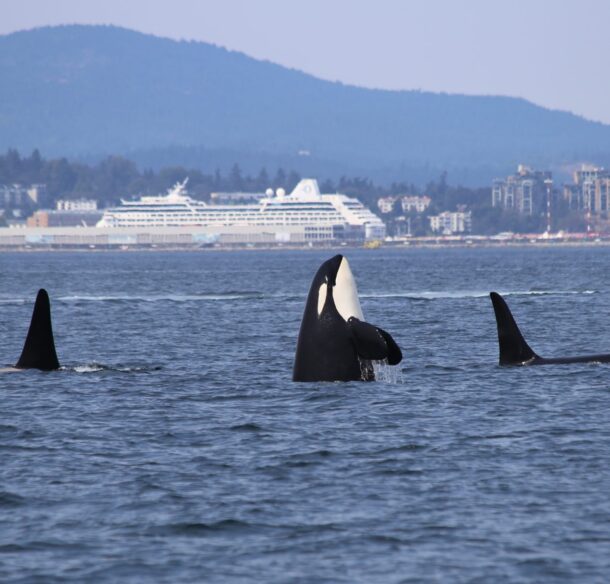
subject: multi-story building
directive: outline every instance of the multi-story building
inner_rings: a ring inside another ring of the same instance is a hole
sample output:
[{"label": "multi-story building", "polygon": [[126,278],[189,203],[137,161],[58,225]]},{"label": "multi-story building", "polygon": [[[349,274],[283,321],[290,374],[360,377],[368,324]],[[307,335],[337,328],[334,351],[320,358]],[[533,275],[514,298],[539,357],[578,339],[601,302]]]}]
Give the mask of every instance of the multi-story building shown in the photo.
[{"label": "multi-story building", "polygon": [[431,199],[427,196],[410,195],[398,196],[380,197],[377,202],[377,206],[382,214],[387,214],[392,212],[397,202],[400,201],[401,208],[403,213],[408,213],[414,211],[417,213],[423,213],[428,208],[431,203]]},{"label": "multi-story building", "polygon": [[574,183],[570,185],[564,185],[564,199],[568,202],[568,206],[574,210],[580,210],[592,215],[606,214],[609,210],[610,200],[610,172],[603,168],[590,165],[582,165],[580,169],[574,172]]},{"label": "multi-story building", "polygon": [[434,216],[430,216],[429,218],[431,230],[436,233],[440,233],[444,235],[450,235],[458,233],[468,233],[471,231],[472,223],[472,215],[470,211],[462,211],[452,212],[446,211]]},{"label": "multi-story building", "polygon": [[378,198],[377,205],[379,209],[382,214],[388,214],[392,212],[396,201],[396,197],[389,196],[387,197]]},{"label": "multi-story building", "polygon": [[430,206],[431,202],[431,198],[427,196],[406,195],[401,198],[401,204],[403,212],[407,213],[408,212],[414,211],[418,213],[422,213]]},{"label": "multi-story building", "polygon": [[18,184],[5,185],[0,185],[0,207],[7,209],[17,209],[39,205],[46,197],[47,192],[46,185],[42,184],[33,184],[29,186]]},{"label": "multi-story building", "polygon": [[38,210],[31,215],[27,220],[28,227],[63,227],[95,225],[102,218],[102,212],[98,210],[97,200],[80,199],[78,200],[57,200],[55,210]]},{"label": "multi-story building", "polygon": [[509,176],[505,179],[495,179],[492,184],[492,206],[510,209],[515,209],[521,213],[530,215],[546,211],[552,199],[553,189],[552,173],[548,171],[537,171],[520,164],[516,174]]},{"label": "multi-story building", "polygon": [[61,199],[56,202],[56,211],[77,212],[93,212],[97,211],[98,205],[96,200],[88,199],[79,199],[75,200]]}]

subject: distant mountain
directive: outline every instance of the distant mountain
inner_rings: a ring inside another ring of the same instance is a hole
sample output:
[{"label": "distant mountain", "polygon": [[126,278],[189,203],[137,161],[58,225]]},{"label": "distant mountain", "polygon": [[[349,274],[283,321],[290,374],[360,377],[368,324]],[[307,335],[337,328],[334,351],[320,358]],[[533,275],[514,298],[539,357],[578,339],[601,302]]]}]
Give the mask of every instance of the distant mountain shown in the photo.
[{"label": "distant mountain", "polygon": [[152,166],[183,162],[207,170],[243,161],[244,169],[265,163],[270,171],[278,164],[326,175],[349,173],[384,180],[400,179],[423,181],[447,169],[451,181],[480,182],[510,170],[519,162],[554,168],[581,161],[610,162],[610,126],[586,120],[570,113],[548,110],[521,99],[502,97],[480,97],[411,91],[370,90],[321,80],[303,73],[200,42],[178,42],[114,27],[77,25],[43,28],[0,36],[0,149],[12,147],[28,152],[38,147],[45,156],[60,155],[89,158],[120,153]]}]

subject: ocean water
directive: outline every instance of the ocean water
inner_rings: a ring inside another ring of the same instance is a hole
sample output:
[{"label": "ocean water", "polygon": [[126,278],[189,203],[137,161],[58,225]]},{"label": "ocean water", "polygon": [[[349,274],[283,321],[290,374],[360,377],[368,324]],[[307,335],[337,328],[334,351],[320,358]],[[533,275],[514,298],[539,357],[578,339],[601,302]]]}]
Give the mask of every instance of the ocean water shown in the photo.
[{"label": "ocean water", "polygon": [[60,371],[0,373],[0,582],[174,583],[179,582],[414,582],[607,582],[610,574],[610,365],[582,364],[527,368],[500,368],[489,290],[503,291],[527,340],[541,356],[610,352],[610,247],[541,249],[344,250],[356,278],[366,319],[390,331],[404,352],[400,367],[380,370],[378,382],[293,384],[291,378],[292,360],[304,302],[314,272],[333,250],[256,252],[0,254],[0,367],[14,363],[20,354],[38,287],[50,292]]}]

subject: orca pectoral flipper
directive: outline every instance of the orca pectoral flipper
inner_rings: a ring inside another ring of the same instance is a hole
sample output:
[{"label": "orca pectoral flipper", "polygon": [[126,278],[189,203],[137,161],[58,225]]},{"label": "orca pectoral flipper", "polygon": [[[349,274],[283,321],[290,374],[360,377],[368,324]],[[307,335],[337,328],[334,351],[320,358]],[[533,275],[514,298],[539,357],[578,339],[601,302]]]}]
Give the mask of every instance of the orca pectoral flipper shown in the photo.
[{"label": "orca pectoral flipper", "polygon": [[490,296],[493,306],[495,314],[497,326],[499,347],[499,363],[501,366],[510,365],[523,365],[540,357],[532,350],[523,337],[507,304],[500,294],[491,291]]},{"label": "orca pectoral flipper", "polygon": [[382,335],[386,342],[388,347],[388,352],[387,359],[389,365],[396,365],[402,361],[402,354],[401,350],[396,343],[390,334],[378,327],[377,329],[381,335]]},{"label": "orca pectoral flipper", "polygon": [[60,368],[56,353],[52,329],[49,298],[46,290],[42,289],[38,292],[29,329],[21,355],[15,367],[20,369],[33,368],[48,371]]},{"label": "orca pectoral flipper", "polygon": [[376,360],[380,360],[387,359],[389,364],[394,365],[398,364],[402,359],[402,352],[389,333],[371,324],[362,321],[352,316],[348,321],[348,326],[350,327],[358,355],[361,359]]}]

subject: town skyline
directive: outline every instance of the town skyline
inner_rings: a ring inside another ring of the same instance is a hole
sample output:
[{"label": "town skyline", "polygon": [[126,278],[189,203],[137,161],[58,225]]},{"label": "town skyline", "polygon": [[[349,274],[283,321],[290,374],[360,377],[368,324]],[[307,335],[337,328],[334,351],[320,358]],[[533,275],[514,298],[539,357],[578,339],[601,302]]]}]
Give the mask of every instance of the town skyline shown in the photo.
[{"label": "town skyline", "polygon": [[[325,180],[319,183],[319,193],[347,195],[359,200],[383,221],[392,236],[470,233],[490,236],[503,232],[531,233],[572,232],[600,232],[608,234],[608,210],[610,198],[610,172],[600,166],[584,165],[574,171],[571,182],[555,180],[551,171],[519,164],[514,174],[495,179],[488,185],[472,188],[450,183],[445,172],[422,188],[406,182],[383,186],[363,177],[341,177],[339,181]],[[189,192],[197,200],[220,206],[259,203],[267,196],[279,202],[296,187],[314,183],[318,193],[318,181],[281,168],[272,176],[264,167],[254,175],[244,174],[236,162],[229,173],[204,174],[199,170],[182,166],[140,171],[132,161],[116,156],[109,157],[93,167],[64,159],[43,159],[37,151],[22,158],[16,150],[9,150],[6,155],[0,155],[0,224],[19,225],[33,228],[62,227],[95,224],[106,210],[126,200],[135,200],[142,196],[158,196],[176,189],[186,193],[185,186],[189,182]]]}]

